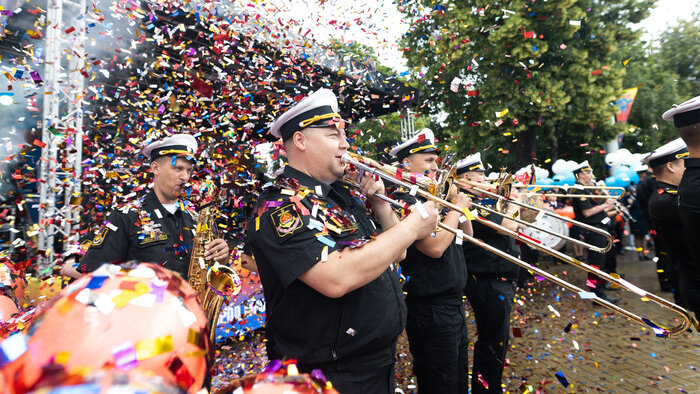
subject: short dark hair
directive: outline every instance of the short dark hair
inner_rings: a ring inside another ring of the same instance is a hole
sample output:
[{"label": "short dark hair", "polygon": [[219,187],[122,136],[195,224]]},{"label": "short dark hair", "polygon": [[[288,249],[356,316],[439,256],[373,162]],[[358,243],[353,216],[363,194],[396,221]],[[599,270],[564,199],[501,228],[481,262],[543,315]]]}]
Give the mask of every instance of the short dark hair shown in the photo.
[{"label": "short dark hair", "polygon": [[683,126],[677,129],[680,136],[689,148],[691,147],[696,148],[700,148],[700,123],[696,123],[691,125]]},{"label": "short dark hair", "polygon": [[667,164],[672,163],[676,163],[680,160],[685,160],[681,158],[682,159],[678,159],[672,160],[656,166],[652,168],[653,172],[653,175],[656,177],[663,176],[665,173]]}]

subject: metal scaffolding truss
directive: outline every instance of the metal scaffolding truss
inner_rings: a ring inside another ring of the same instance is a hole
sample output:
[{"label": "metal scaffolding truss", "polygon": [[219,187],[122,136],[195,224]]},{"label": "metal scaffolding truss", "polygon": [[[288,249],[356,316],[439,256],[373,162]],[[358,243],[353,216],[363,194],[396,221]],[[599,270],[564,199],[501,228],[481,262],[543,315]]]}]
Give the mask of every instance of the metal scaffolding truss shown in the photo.
[{"label": "metal scaffolding truss", "polygon": [[83,111],[84,83],[87,73],[85,64],[86,20],[86,0],[49,0],[47,13],[45,51],[43,119],[42,126],[42,141],[45,145],[42,150],[40,180],[39,235],[39,252],[38,271],[51,267],[56,257],[55,247],[59,234],[64,245],[77,241],[77,225],[79,221],[81,188],[81,173],[83,130]]},{"label": "metal scaffolding truss", "polygon": [[411,138],[416,134],[415,126],[415,122],[414,120],[415,116],[410,108],[406,108],[399,113],[400,117],[400,128],[402,139],[402,141],[406,141]]}]

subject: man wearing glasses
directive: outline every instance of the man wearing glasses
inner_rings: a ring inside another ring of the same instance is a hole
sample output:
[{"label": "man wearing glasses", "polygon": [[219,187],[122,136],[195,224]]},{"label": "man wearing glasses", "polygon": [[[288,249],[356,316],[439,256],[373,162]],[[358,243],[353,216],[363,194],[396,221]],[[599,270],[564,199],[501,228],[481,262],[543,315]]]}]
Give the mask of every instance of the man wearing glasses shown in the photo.
[{"label": "man wearing glasses", "polygon": [[354,175],[371,209],[372,217],[356,194],[338,181],[346,172],[342,158],[349,146],[345,136],[344,123],[339,114],[337,98],[331,90],[321,89],[303,100],[276,119],[269,130],[272,135],[283,140],[288,164],[272,186],[262,192],[247,226],[248,239],[259,270],[267,305],[267,333],[273,340],[275,353],[285,358],[296,359],[301,373],[319,369],[340,393],[394,393],[394,366],[396,341],[405,324],[406,312],[397,273],[392,264],[402,259],[408,246],[436,230],[438,209],[432,204],[425,204],[427,214],[424,220],[417,211],[400,222],[389,204],[374,195],[384,193],[384,185],[370,176]]}]

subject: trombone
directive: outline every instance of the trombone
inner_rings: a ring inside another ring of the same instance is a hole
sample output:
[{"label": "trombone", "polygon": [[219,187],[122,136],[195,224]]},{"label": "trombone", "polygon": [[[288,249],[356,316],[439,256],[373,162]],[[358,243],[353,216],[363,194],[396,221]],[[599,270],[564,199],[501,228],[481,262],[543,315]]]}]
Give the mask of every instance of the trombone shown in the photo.
[{"label": "trombone", "polygon": [[[614,199],[618,200],[625,195],[626,191],[623,187],[597,186],[586,186],[577,184],[571,185],[549,185],[527,184],[514,184],[513,187],[519,188],[536,189],[534,190],[525,192],[525,194],[533,193],[540,189],[552,189],[556,188],[563,189],[566,193],[547,193],[547,196],[561,197],[566,198],[581,198],[604,199]],[[569,193],[569,190],[585,190],[583,189],[598,190],[608,193],[611,191],[617,191],[620,193],[615,195],[607,194],[594,195],[588,194],[575,194]]]},{"label": "trombone", "polygon": [[606,253],[612,248],[614,241],[611,235],[607,232],[594,226],[589,225],[561,215],[549,210],[535,207],[531,205],[509,198],[500,194],[491,192],[482,187],[486,186],[492,189],[493,185],[490,185],[461,179],[453,182],[464,188],[470,188],[474,191],[497,199],[500,201],[506,201],[531,210],[537,211],[539,215],[547,215],[587,230],[604,236],[607,242],[605,247],[601,248],[567,236],[562,235],[544,228],[540,228],[522,220],[514,219],[519,223],[527,225],[536,229],[584,246],[589,249],[601,253]]},{"label": "trombone", "polygon": [[[677,326],[668,328],[658,325],[649,319],[637,315],[618,306],[589,293],[549,273],[504,252],[458,230],[440,223],[439,227],[481,247],[513,263],[529,270],[549,280],[578,294],[580,298],[591,298],[595,302],[609,309],[620,313],[632,320],[651,327],[657,336],[664,337],[681,334],[691,327],[700,332],[700,326],[687,310],[671,302],[646,291],[620,278],[616,278],[576,259],[543,245],[538,241],[490,221],[477,215],[474,219],[482,224],[492,228],[534,248],[545,252],[597,276],[614,283],[630,291],[680,315],[683,319]],[[409,175],[410,179],[416,182],[410,183],[403,180],[405,175],[398,168],[382,164],[365,157],[347,152],[342,158],[343,162],[353,167],[410,190],[410,194],[417,195],[463,214],[469,219],[470,215],[467,210],[436,196],[425,190],[426,186],[433,190],[437,190],[441,187],[427,177],[418,176],[414,174]],[[384,195],[374,195],[395,206],[405,208],[405,205]]]},{"label": "trombone", "polygon": [[[520,192],[528,196],[538,193],[539,190],[548,189],[563,189],[566,193],[547,193],[546,196],[550,196],[566,198],[580,198],[603,199],[615,199],[619,200],[626,192],[624,188],[620,187],[596,186],[586,186],[577,184],[571,185],[554,185],[526,184],[518,183],[511,186],[519,189],[523,188],[528,189],[535,189]],[[607,191],[617,190],[621,193],[617,195],[603,194],[598,195],[588,194],[577,194],[569,193],[569,190],[583,190],[585,189]],[[461,182],[467,183],[475,187],[488,190],[494,188],[498,189],[503,187],[503,185],[499,185],[461,180]]]}]

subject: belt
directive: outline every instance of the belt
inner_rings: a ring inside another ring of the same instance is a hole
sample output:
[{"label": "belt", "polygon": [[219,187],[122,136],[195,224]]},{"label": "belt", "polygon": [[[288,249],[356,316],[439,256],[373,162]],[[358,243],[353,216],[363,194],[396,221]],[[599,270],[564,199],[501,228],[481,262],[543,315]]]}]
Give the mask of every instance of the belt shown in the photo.
[{"label": "belt", "polygon": [[450,292],[448,293],[444,293],[433,295],[418,295],[408,294],[406,297],[406,302],[418,302],[416,303],[425,302],[448,301],[457,300],[461,300],[462,296],[462,292]]}]

